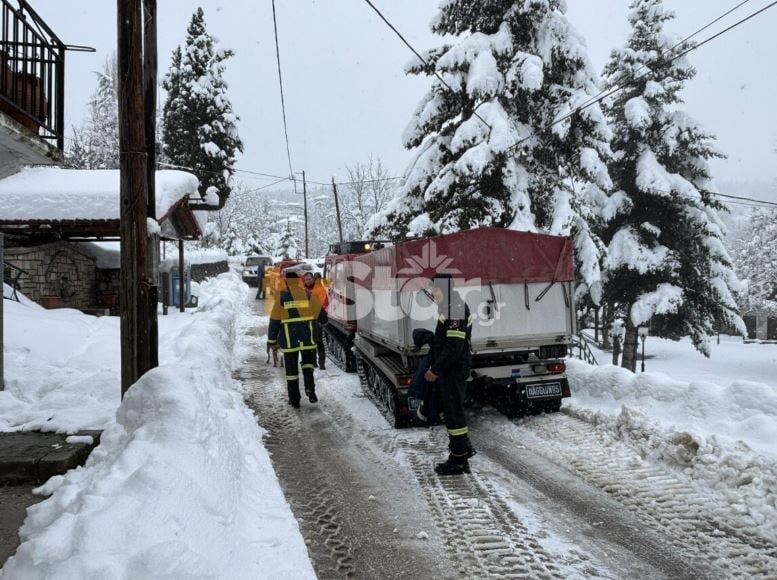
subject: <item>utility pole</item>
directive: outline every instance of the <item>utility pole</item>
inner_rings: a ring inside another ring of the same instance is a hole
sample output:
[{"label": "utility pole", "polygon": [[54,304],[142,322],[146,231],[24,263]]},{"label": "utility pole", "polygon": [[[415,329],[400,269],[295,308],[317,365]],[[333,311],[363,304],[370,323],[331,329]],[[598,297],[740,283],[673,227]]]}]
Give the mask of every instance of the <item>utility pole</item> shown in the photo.
[{"label": "utility pole", "polygon": [[302,171],[303,185],[304,211],[304,217],[305,239],[305,258],[309,258],[309,249],[308,226],[308,219],[307,200],[306,183],[305,170]]},{"label": "utility pole", "polygon": [[147,226],[148,208],[148,181],[143,98],[143,50],[141,0],[117,0],[118,80],[120,171],[121,291],[120,295],[121,317],[121,396],[150,368],[149,325],[148,234]]},{"label": "utility pole", "polygon": [[[157,81],[158,66],[157,59],[157,0],[143,0],[144,14],[144,25],[143,44],[145,133],[147,160],[148,206],[147,216],[156,221],[155,181],[156,165],[156,121]],[[149,251],[149,269],[150,291],[149,359],[151,368],[158,366],[158,326],[157,307],[159,295],[159,269],[160,237],[158,233],[153,233],[148,237]]]},{"label": "utility pole", "polygon": [[336,215],[338,231],[339,238],[339,242],[343,243],[343,236],[341,220],[341,216],[339,206],[339,202],[337,189],[334,177],[332,177],[332,184],[336,209]]}]

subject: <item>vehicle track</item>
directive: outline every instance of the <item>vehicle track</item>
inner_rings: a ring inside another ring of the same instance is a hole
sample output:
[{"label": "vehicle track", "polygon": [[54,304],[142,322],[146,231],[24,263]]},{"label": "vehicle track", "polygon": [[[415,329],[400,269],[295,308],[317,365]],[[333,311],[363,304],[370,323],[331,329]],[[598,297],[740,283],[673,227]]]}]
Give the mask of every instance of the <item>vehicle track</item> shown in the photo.
[{"label": "vehicle track", "polygon": [[[537,454],[566,467],[578,476],[602,490],[632,514],[646,527],[665,540],[682,559],[688,562],[689,570],[716,577],[752,577],[777,578],[777,546],[760,537],[742,525],[738,525],[733,513],[720,513],[722,502],[715,497],[715,492],[695,486],[687,477],[664,466],[644,461],[635,450],[622,443],[609,441],[605,444],[594,426],[581,420],[560,413],[516,421],[509,438]],[[479,425],[487,429],[486,440],[500,437],[497,429],[483,421]]]}]

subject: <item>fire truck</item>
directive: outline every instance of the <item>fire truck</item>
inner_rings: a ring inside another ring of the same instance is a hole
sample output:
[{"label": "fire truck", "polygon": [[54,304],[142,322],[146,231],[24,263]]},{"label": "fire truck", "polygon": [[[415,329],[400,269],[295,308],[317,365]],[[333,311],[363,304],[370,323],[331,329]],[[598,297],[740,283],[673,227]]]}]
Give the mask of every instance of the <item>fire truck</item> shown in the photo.
[{"label": "fire truck", "polygon": [[428,290],[431,283],[445,283],[466,302],[473,316],[471,373],[467,385],[468,399],[479,404],[491,404],[510,417],[560,410],[562,398],[570,396],[564,361],[575,331],[573,247],[570,238],[493,228],[481,228],[428,238],[411,240],[394,245],[377,242],[351,242],[333,245],[327,258],[325,275],[330,278],[329,324],[324,333],[330,358],[344,370],[359,373],[365,391],[383,411],[390,423],[397,427],[409,426],[421,401],[408,395],[408,388],[421,359],[428,354],[427,347],[417,348],[413,342],[413,331],[420,328],[434,331],[437,312]]}]

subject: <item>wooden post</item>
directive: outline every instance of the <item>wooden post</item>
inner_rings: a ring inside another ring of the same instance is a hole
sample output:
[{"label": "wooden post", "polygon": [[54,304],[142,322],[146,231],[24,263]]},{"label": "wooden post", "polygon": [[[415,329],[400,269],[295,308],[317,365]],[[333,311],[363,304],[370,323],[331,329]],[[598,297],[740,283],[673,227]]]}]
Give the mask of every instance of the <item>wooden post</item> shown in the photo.
[{"label": "wooden post", "polygon": [[630,314],[630,306],[627,310],[625,336],[624,336],[622,352],[621,367],[636,373],[637,358],[638,338],[637,328],[632,322]]},{"label": "wooden post", "polygon": [[185,312],[185,283],[184,276],[185,272],[184,253],[184,240],[180,239],[178,242],[179,258],[179,266],[178,270],[179,274],[179,312]]},{"label": "wooden post", "polygon": [[595,304],[594,311],[594,316],[595,334],[594,339],[597,344],[599,343],[599,306]]},{"label": "wooden post", "polygon": [[332,182],[336,211],[337,226],[338,228],[339,242],[343,243],[343,236],[341,220],[341,216],[339,206],[339,201],[337,189],[334,177],[332,177]]},{"label": "wooden post", "polygon": [[613,348],[612,353],[612,364],[618,367],[621,350],[621,341],[620,336],[616,335],[612,337],[612,344]]},{"label": "wooden post", "polygon": [[303,169],[302,173],[303,183],[304,217],[305,239],[305,258],[309,258],[309,251],[308,228],[308,219],[307,202],[306,181],[305,172]]},{"label": "wooden post", "polygon": [[[148,201],[148,217],[156,221],[155,181],[156,165],[156,111],[157,89],[157,11],[156,0],[143,0],[144,14],[144,89],[145,135],[147,159]],[[150,302],[149,357],[151,369],[158,366],[158,320],[157,313],[159,297],[159,261],[160,245],[159,234],[155,233],[149,236],[149,256]]]},{"label": "wooden post", "polygon": [[121,384],[122,396],[149,368],[149,317],[148,240],[147,220],[148,192],[143,96],[142,20],[140,0],[117,0],[118,78],[120,171],[121,289],[120,299],[121,313]]}]

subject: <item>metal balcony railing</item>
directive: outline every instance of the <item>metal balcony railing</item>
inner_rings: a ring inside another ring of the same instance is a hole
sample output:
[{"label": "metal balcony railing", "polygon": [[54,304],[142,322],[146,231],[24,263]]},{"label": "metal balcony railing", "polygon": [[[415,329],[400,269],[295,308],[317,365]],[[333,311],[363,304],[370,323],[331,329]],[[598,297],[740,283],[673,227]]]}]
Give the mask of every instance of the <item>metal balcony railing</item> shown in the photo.
[{"label": "metal balcony railing", "polygon": [[65,56],[66,46],[32,8],[26,0],[1,0],[0,37],[0,109],[39,137],[55,144],[61,152],[64,148],[64,104]]}]

